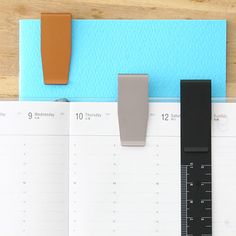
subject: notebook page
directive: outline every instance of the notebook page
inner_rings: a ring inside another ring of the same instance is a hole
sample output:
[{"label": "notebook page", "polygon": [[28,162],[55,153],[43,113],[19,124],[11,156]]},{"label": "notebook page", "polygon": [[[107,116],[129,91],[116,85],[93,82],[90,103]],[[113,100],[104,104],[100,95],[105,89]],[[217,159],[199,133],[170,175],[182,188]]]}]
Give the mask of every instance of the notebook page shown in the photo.
[{"label": "notebook page", "polygon": [[68,235],[68,146],[69,136],[68,138],[69,124],[68,117],[69,111],[69,107],[66,103],[24,102],[0,102],[0,235],[9,236],[64,236]]},{"label": "notebook page", "polygon": [[[151,103],[147,137],[147,143],[145,147],[121,147],[120,142],[116,103],[70,103],[70,152],[69,163],[70,167],[69,188],[69,214],[70,236],[108,236],[112,235],[125,236],[135,235],[140,236],[152,236],[156,235],[167,236],[180,236],[180,229],[181,204],[180,197],[180,153],[179,122],[179,106],[166,103],[162,104]],[[172,112],[171,120],[166,121],[162,114]]]},{"label": "notebook page", "polygon": [[212,181],[213,218],[213,236],[220,236],[224,235],[231,236],[236,236],[236,218],[235,214],[236,210],[236,103],[217,103],[213,105],[212,130],[212,175],[213,183]]},{"label": "notebook page", "polygon": [[[121,235],[129,235],[133,234],[142,235],[180,235],[180,169],[175,168],[180,165],[180,142],[179,138],[180,130],[180,111],[178,103],[150,104],[150,113],[148,127],[147,145],[143,148],[131,148],[121,147],[118,135],[117,105],[113,103],[80,103],[82,104],[72,103],[71,108],[70,171],[70,235]],[[213,103],[212,120],[212,165],[213,235],[218,236],[224,235],[231,236],[236,235],[236,180],[235,176],[236,170],[236,103]],[[151,185],[154,181],[158,181],[156,188]],[[157,206],[152,203],[156,200]]]}]

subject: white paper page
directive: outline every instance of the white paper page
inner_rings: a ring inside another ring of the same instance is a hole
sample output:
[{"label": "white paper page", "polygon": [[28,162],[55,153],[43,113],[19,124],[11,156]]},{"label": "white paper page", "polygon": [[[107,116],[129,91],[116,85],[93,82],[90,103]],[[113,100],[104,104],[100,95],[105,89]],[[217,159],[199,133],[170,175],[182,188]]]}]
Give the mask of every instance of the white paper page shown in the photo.
[{"label": "white paper page", "polygon": [[69,124],[68,118],[69,110],[69,105],[65,103],[27,102],[0,102],[0,236],[68,236],[68,160],[69,136],[68,138]]},{"label": "white paper page", "polygon": [[[179,106],[170,104],[150,104],[150,116],[148,126],[146,147],[121,147],[120,142],[116,103],[71,103],[70,108],[70,165],[69,197],[70,201],[69,214],[70,236],[109,236],[113,235],[124,236],[152,236],[156,235],[167,236],[180,236],[181,215],[180,208],[180,157],[179,118]],[[162,113],[173,113],[172,119],[168,122],[162,119]]]},{"label": "white paper page", "polygon": [[213,204],[213,235],[216,236],[235,236],[236,234],[236,163],[236,103],[220,104],[214,104],[212,121],[213,119],[212,136],[213,134],[212,145],[212,175],[213,183],[212,181]]},{"label": "white paper page", "polygon": [[[117,107],[115,103],[73,103],[71,107],[70,174],[70,236],[104,235],[180,235],[180,120],[180,108],[179,103],[151,103],[148,130],[147,145],[143,148],[120,147],[117,114]],[[214,103],[212,115],[212,166],[213,182],[212,186],[213,202],[213,235],[218,236],[226,235],[231,236],[236,236],[236,121],[236,103]]]}]

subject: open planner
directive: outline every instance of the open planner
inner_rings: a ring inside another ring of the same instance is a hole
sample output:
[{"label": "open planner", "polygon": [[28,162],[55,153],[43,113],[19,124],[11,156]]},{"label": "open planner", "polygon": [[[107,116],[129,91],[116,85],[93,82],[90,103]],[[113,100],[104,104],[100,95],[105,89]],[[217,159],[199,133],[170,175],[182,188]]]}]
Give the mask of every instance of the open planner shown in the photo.
[{"label": "open planner", "polygon": [[[117,109],[117,102],[76,102],[72,103],[54,102],[4,102],[0,103],[0,235],[7,236],[107,236],[113,235],[122,236],[157,236],[181,236],[181,223],[180,124],[180,104],[176,102],[150,102],[146,147],[121,147],[120,142]],[[236,103],[212,103],[212,166],[213,236],[236,236],[236,206],[235,202],[236,194],[236,124]]]}]

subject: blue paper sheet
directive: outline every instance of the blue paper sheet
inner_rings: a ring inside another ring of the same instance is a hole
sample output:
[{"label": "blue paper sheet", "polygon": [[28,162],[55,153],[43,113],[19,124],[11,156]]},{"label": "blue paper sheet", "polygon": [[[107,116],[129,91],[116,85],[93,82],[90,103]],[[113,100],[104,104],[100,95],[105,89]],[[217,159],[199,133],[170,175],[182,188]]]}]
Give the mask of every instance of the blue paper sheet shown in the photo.
[{"label": "blue paper sheet", "polygon": [[51,100],[59,98],[67,98],[71,100],[104,100],[111,101],[117,98],[117,74],[122,73],[149,73],[149,97],[178,97],[180,90],[179,80],[184,79],[212,79],[213,87],[213,96],[222,97],[226,95],[226,20],[220,20],[72,20],[72,51],[69,81],[68,85],[44,85],[42,67],[40,47],[40,20],[20,20],[20,27],[20,100]]}]

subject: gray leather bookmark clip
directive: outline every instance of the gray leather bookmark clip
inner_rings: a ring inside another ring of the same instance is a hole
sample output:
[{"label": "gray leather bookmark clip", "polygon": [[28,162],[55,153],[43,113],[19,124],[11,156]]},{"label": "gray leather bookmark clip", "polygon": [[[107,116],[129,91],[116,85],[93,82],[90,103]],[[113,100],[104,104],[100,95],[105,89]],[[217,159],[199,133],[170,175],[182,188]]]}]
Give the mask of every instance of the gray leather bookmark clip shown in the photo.
[{"label": "gray leather bookmark clip", "polygon": [[121,146],[145,146],[146,140],[146,136],[148,117],[149,110],[148,91],[148,75],[144,74],[118,74],[118,114],[120,134]]}]

